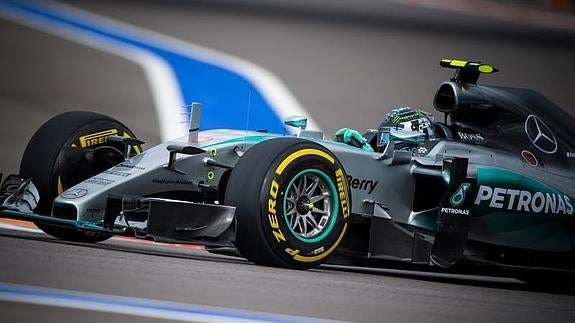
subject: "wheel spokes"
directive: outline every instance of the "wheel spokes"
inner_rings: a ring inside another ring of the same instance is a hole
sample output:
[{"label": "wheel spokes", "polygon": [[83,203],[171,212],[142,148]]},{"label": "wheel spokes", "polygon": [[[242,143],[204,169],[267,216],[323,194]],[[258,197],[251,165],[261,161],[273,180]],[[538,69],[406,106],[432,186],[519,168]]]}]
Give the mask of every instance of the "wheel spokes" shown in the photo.
[{"label": "wheel spokes", "polygon": [[296,198],[291,197],[293,196],[289,196],[286,198],[287,202],[292,203],[293,207],[294,206],[296,205]]},{"label": "wheel spokes", "polygon": [[314,213],[318,213],[323,215],[327,215],[328,213],[327,211],[319,209],[319,208],[314,207],[312,211],[310,212]]},{"label": "wheel spokes", "polygon": [[319,179],[318,177],[314,177],[312,182],[311,185],[307,186],[305,190],[305,194],[307,195],[311,195],[317,188],[319,183]]},{"label": "wheel spokes", "polygon": [[321,194],[314,196],[313,195],[310,199],[310,202],[315,204],[316,203],[330,196],[329,192],[322,192]]},{"label": "wheel spokes", "polygon": [[307,181],[307,176],[303,176],[300,180],[298,184],[298,197],[304,194],[305,194],[305,190]]},{"label": "wheel spokes", "polygon": [[295,203],[293,203],[293,206],[287,211],[285,215],[288,220],[288,223],[291,228],[294,229],[295,222],[294,219],[298,217],[296,206],[295,208]]},{"label": "wheel spokes", "polygon": [[331,211],[332,195],[325,179],[315,174],[307,173],[296,178],[289,187],[285,199],[285,215],[286,221],[291,229],[298,235],[305,238],[310,238],[315,236],[322,232],[329,222],[330,217],[332,216]]},{"label": "wheel spokes", "polygon": [[298,189],[299,182],[298,185],[292,185],[290,189],[290,192],[293,192],[293,194],[291,194],[291,197],[294,202],[299,198],[300,194],[299,187]]},{"label": "wheel spokes", "polygon": [[311,213],[309,213],[304,216],[304,217],[306,221],[310,221],[308,222],[313,225],[314,229],[318,227],[318,224],[314,217]]},{"label": "wheel spokes", "polygon": [[300,232],[305,235],[307,232],[307,224],[302,216],[298,214],[297,218],[297,222],[300,229]]}]

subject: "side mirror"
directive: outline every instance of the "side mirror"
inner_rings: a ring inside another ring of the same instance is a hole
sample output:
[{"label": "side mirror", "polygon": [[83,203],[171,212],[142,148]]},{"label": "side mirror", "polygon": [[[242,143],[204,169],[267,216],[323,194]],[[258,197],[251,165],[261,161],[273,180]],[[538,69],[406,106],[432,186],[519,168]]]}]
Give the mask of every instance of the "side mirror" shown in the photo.
[{"label": "side mirror", "polygon": [[293,127],[303,130],[307,127],[307,117],[299,116],[289,116],[284,122],[284,124]]}]

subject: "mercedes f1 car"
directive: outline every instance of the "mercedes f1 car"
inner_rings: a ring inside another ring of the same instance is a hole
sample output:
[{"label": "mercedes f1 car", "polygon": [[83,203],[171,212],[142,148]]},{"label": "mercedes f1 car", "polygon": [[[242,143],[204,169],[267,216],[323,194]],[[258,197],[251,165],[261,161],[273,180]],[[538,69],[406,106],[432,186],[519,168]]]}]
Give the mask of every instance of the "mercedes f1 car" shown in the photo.
[{"label": "mercedes f1 car", "polygon": [[23,156],[19,175],[8,176],[0,188],[0,216],[31,221],[48,234],[61,239],[84,242],[99,242],[116,235],[126,235],[158,241],[200,243],[209,247],[235,247],[240,254],[256,264],[301,269],[317,266],[334,254],[352,259],[382,259],[446,267],[459,263],[490,264],[523,271],[524,280],[540,279],[539,273],[554,273],[546,278],[568,277],[572,284],[575,265],[575,143],[572,128],[574,118],[535,91],[477,84],[480,74],[497,72],[491,65],[459,60],[441,60],[441,66],[455,69],[455,77],[440,85],[433,102],[436,109],[445,114],[445,122],[434,122],[435,136],[416,141],[416,149],[400,149],[402,144],[413,139],[391,131],[389,144],[383,150],[376,147],[377,131],[364,134],[376,151],[370,152],[339,142],[326,139],[321,132],[306,129],[306,117],[290,118],[285,124],[299,128],[296,136],[233,130],[199,130],[201,105],[193,104],[189,136],[142,151],[142,142],[123,124],[109,117],[89,112],[70,112],[59,115],[46,122],[32,137]]}]

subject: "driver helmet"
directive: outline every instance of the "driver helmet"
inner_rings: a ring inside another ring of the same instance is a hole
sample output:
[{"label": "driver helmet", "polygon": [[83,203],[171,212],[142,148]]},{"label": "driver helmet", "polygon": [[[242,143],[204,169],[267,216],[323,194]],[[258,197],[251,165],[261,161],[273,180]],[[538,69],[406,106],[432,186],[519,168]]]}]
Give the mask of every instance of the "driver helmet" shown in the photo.
[{"label": "driver helmet", "polygon": [[[432,128],[432,123],[434,119],[432,114],[419,109],[415,109],[410,107],[400,107],[394,109],[387,113],[384,120],[379,127],[378,132],[377,144],[378,148],[384,147],[389,143],[391,130],[401,131],[404,135],[404,137],[421,138],[422,134],[426,136],[422,138],[434,138],[434,134]],[[416,138],[413,142],[417,142]]]}]

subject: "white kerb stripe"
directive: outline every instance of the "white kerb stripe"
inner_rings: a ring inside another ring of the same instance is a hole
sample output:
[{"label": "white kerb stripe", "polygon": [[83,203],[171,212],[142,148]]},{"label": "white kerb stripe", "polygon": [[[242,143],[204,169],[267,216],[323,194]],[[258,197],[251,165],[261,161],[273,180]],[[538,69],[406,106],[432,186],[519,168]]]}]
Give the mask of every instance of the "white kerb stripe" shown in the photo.
[{"label": "white kerb stripe", "polygon": [[187,135],[187,127],[182,122],[181,116],[184,112],[184,101],[180,92],[178,83],[171,68],[164,60],[145,50],[99,35],[45,19],[15,12],[0,10],[0,15],[10,20],[60,37],[93,48],[124,58],[137,64],[143,69],[150,87],[159,124],[161,140],[165,141]]},{"label": "white kerb stripe", "polygon": [[252,62],[196,44],[188,42],[163,34],[138,27],[61,3],[50,3],[51,6],[75,15],[82,16],[84,24],[88,22],[99,25],[104,24],[111,30],[118,31],[125,35],[129,35],[133,38],[171,50],[185,56],[229,70],[243,76],[252,83],[255,87],[270,104],[275,113],[282,120],[289,116],[296,115],[308,116],[308,130],[320,130],[319,126],[281,80],[270,71]]},{"label": "white kerb stripe", "polygon": [[[84,310],[106,313],[111,313],[168,320],[191,322],[274,322],[282,323],[294,322],[327,322],[326,320],[298,316],[269,313],[203,305],[180,303],[150,299],[102,294],[32,286],[6,283],[0,283],[0,301],[29,304]],[[337,322],[330,320],[329,322]]]},{"label": "white kerb stripe", "polygon": [[225,321],[230,323],[253,322],[253,320],[237,319],[227,316],[210,315],[195,313],[181,313],[164,310],[153,309],[117,304],[108,304],[104,305],[96,302],[78,301],[67,299],[54,299],[43,296],[25,296],[6,294],[0,291],[0,300],[10,302],[22,303],[55,307],[110,313],[166,320],[189,322],[212,322],[216,323]]}]

